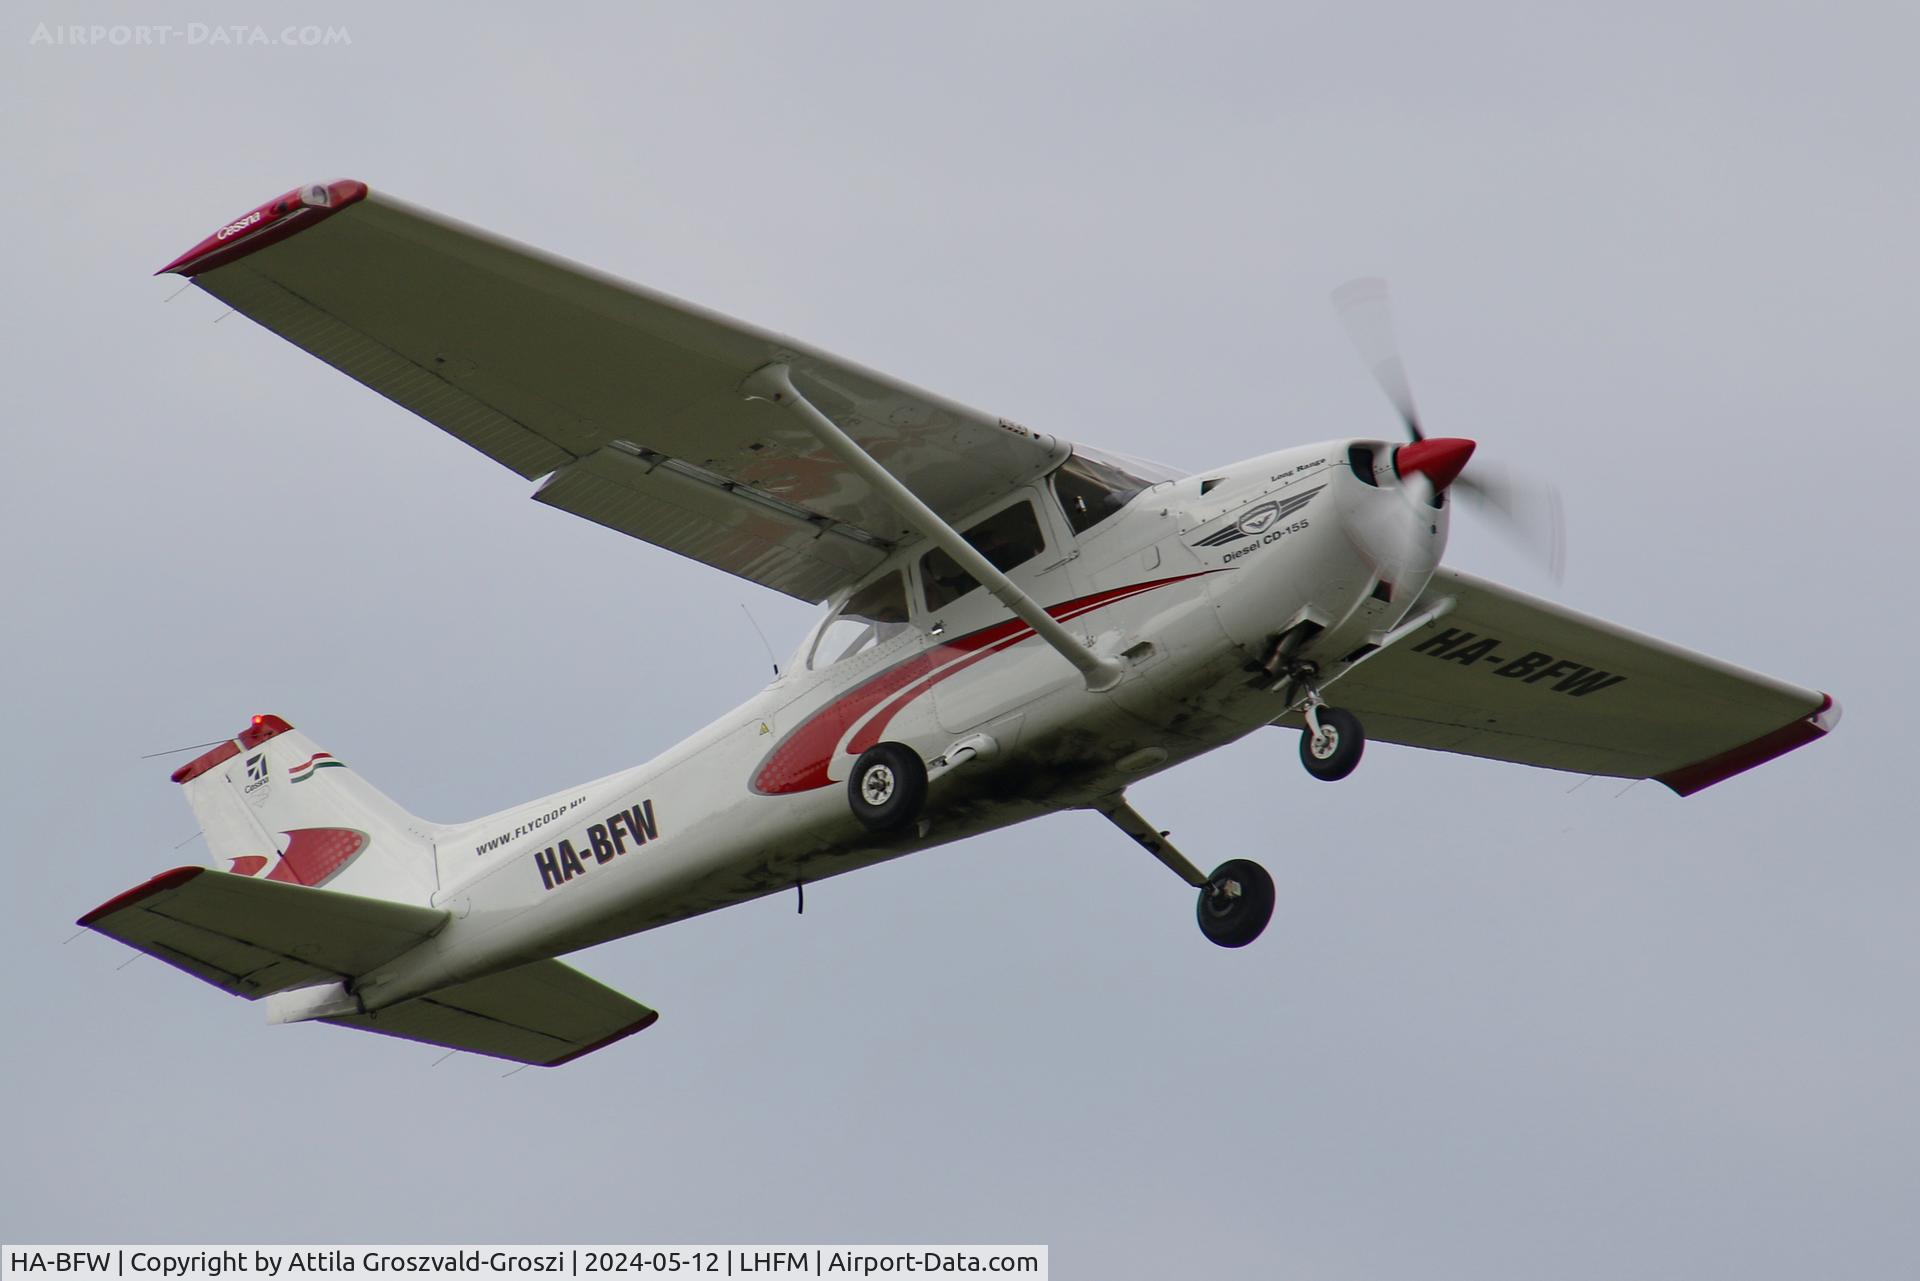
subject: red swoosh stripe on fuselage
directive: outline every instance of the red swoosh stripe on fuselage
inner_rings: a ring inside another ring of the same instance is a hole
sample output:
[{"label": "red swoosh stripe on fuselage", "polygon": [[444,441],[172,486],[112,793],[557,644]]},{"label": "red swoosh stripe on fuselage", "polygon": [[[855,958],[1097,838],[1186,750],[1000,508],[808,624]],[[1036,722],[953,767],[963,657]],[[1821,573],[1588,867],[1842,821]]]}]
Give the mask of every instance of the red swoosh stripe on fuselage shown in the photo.
[{"label": "red swoosh stripe on fuselage", "polygon": [[[753,776],[753,791],[769,795],[797,793],[834,784],[828,770],[843,737],[872,709],[891,697],[890,701],[860,729],[848,749],[856,755],[879,741],[887,726],[902,709],[943,680],[1034,635],[1028,625],[1015,617],[954,639],[883,670],[807,718],[776,745]],[[1204,571],[1110,589],[1047,608],[1049,615],[1064,621],[1151,590],[1218,571]]]}]

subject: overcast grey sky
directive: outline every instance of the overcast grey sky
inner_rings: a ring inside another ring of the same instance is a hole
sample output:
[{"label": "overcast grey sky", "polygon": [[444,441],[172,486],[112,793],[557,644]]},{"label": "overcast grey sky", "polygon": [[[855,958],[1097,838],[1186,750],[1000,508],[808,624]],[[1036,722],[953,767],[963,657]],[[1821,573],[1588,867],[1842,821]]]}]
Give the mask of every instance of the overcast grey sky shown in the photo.
[{"label": "overcast grey sky", "polygon": [[[1910,832],[1918,196],[1911,4],[988,5],[639,5],[401,17],[384,6],[165,3],[12,8],[0,34],[11,493],[4,508],[5,801],[14,829],[0,943],[6,1035],[0,1238],[205,1241],[1047,1241],[1060,1277],[1891,1278],[1920,1274],[1920,953]],[[1839,697],[1848,717],[1830,740],[1694,798],[1383,746],[1333,788],[1302,774],[1291,734],[1255,738],[1137,788],[1135,802],[1204,863],[1255,856],[1280,884],[1274,927],[1241,953],[1204,943],[1186,889],[1094,816],[1066,815],[817,886],[801,919],[777,898],[593,950],[579,967],[663,1012],[646,1035],[553,1073],[313,1026],[268,1028],[261,1012],[69,924],[101,899],[205,851],[158,750],[230,735],[256,710],[282,713],[419,814],[463,818],[652,756],[759,686],[766,662],[742,601],[785,651],[806,609],[529,501],[527,484],[206,298],[149,273],[231,217],[301,182],[343,176],[774,328],[1051,433],[1196,469],[1304,440],[1393,428],[1324,303],[1349,276],[1386,275],[1428,424],[1559,483],[1570,513],[1570,572],[1557,590],[1463,518],[1449,562]],[[47,47],[39,22],[335,25],[344,47]]]}]

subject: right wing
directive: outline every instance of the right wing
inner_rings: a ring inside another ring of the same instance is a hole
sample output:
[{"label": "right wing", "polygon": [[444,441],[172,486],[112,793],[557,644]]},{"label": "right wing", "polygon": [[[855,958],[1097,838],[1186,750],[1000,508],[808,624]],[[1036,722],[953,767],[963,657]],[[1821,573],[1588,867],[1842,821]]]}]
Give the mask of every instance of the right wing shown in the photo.
[{"label": "right wing", "polygon": [[[1409,612],[1412,617],[1450,597],[1452,612],[1329,683],[1329,700],[1358,714],[1368,738],[1580,773],[1657,780],[1684,797],[1819,738],[1839,722],[1840,710],[1829,696],[1754,673],[1444,566]],[[1302,718],[1291,712],[1274,723],[1298,727]]]},{"label": "right wing", "polygon": [[347,181],[298,189],[243,216],[162,270],[184,275],[229,305],[530,480],[545,476],[536,499],[802,599],[819,600],[859,580],[899,543],[917,537],[884,500],[780,408],[740,396],[740,383],[762,364],[784,361],[804,394],[951,524],[1059,465],[1070,446],[791,340],[494,236]]}]

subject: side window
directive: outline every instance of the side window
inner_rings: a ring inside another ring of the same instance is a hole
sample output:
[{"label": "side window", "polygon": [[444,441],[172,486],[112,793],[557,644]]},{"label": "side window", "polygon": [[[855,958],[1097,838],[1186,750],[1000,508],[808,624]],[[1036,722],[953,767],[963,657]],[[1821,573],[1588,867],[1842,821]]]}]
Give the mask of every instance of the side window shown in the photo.
[{"label": "side window", "polygon": [[817,669],[834,664],[886,641],[907,628],[908,617],[904,578],[898,570],[885,575],[856,592],[821,629],[808,660],[808,668]]},{"label": "side window", "polygon": [[1053,479],[1055,492],[1075,535],[1083,533],[1121,509],[1136,495],[1149,487],[1149,483],[1115,466],[1074,454],[1055,471]]},{"label": "side window", "polygon": [[[1023,501],[996,513],[963,532],[962,536],[995,567],[1006,572],[1040,554],[1045,548],[1045,541],[1033,503]],[[928,610],[936,610],[974,590],[980,585],[943,550],[935,549],[925,554],[921,561],[921,575]]]}]

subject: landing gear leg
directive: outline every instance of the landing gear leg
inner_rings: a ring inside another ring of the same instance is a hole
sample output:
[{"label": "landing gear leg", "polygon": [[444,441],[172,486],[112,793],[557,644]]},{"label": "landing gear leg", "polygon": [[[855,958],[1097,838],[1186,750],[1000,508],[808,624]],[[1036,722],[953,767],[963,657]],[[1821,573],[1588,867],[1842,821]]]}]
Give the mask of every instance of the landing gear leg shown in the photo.
[{"label": "landing gear leg", "polygon": [[1253,942],[1263,932],[1271,917],[1276,900],[1271,876],[1258,864],[1244,859],[1229,860],[1209,875],[1205,874],[1118,795],[1099,805],[1100,812],[1199,892],[1196,914],[1202,935],[1219,946],[1237,948]]}]

